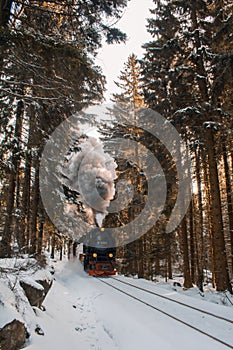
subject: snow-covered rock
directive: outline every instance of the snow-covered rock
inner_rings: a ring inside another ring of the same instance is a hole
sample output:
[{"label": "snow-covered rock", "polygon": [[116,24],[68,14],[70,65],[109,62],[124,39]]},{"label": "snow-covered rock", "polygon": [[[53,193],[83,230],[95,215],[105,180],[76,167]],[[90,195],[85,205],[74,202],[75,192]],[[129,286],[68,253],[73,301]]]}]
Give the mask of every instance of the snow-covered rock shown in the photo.
[{"label": "snow-covered rock", "polygon": [[40,308],[41,308],[43,302],[49,290],[52,285],[52,281],[50,282],[46,280],[42,280],[36,281],[31,278],[32,279],[27,278],[29,279],[24,278],[24,279],[20,281],[20,285],[23,289],[29,301],[31,306],[36,306]]},{"label": "snow-covered rock", "polygon": [[14,319],[14,320],[5,325],[4,327],[0,329],[0,349],[3,350],[18,350],[25,342],[29,335],[26,328],[24,324],[18,320]]}]

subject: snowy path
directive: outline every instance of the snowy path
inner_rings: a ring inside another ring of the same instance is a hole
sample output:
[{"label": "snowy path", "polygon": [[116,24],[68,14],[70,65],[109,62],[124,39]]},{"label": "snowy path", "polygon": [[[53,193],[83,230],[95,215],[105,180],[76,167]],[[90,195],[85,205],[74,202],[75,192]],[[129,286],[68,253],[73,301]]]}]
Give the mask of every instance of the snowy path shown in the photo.
[{"label": "snowy path", "polygon": [[[57,263],[56,280],[45,301],[46,312],[38,311],[38,323],[45,332],[44,337],[33,333],[30,344],[25,349],[30,350],[61,350],[65,349],[100,350],[136,350],[153,349],[174,350],[197,350],[195,348],[211,350],[223,350],[228,348],[216,342],[157,312],[102,283],[97,279],[87,276],[83,271],[82,265],[77,261],[71,262]],[[169,305],[171,312],[176,312],[174,306]],[[189,309],[190,318],[195,317]]]}]

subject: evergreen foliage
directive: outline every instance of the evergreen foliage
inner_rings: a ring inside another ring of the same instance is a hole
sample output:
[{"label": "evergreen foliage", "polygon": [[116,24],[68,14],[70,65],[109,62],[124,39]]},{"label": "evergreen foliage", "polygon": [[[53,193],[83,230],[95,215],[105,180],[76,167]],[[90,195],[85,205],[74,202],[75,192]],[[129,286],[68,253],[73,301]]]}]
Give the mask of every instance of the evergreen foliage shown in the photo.
[{"label": "evergreen foliage", "polygon": [[100,68],[95,65],[94,59],[104,37],[109,44],[126,40],[126,35],[110,24],[112,18],[119,19],[123,9],[127,5],[127,0],[55,1],[42,1],[34,0],[29,2],[5,0],[0,2],[0,43],[1,47],[0,68],[1,146],[0,156],[1,178],[0,182],[1,194],[1,221],[0,234],[2,238],[0,245],[0,257],[11,256],[12,252],[11,246],[12,242],[18,243],[19,252],[41,252],[43,235],[47,228],[48,233],[54,231],[43,209],[39,194],[39,168],[41,153],[46,140],[51,133],[60,123],[74,112],[79,111],[85,106],[101,101],[103,95],[105,79]]},{"label": "evergreen foliage", "polygon": [[140,63],[135,54],[131,54],[128,58],[127,62],[124,65],[124,67],[120,74],[118,78],[119,82],[115,82],[116,86],[122,91],[118,94],[113,94],[113,102],[131,105],[132,109],[142,108],[144,105],[144,99],[143,92],[141,86],[141,68]]},{"label": "evergreen foliage", "polygon": [[[229,175],[224,170],[222,164],[224,158],[226,162],[225,170],[232,171],[232,164],[230,160],[232,133],[232,36],[229,31],[232,26],[232,3],[227,1],[166,1],[154,0],[155,7],[151,12],[154,16],[148,22],[148,30],[154,39],[144,45],[146,51],[142,62],[145,100],[147,105],[159,112],[173,123],[186,141],[188,146],[193,165],[192,174],[194,185],[198,189],[194,193],[190,209],[183,221],[178,231],[181,239],[181,249],[183,256],[183,269],[186,287],[190,287],[195,282],[202,290],[204,268],[213,270],[214,282],[218,290],[232,289],[229,280],[229,267],[232,272],[232,263],[230,258],[232,250],[231,203],[233,198],[225,193],[232,192],[232,184],[228,180],[226,190],[224,177],[229,179]],[[228,213],[223,209],[228,201]],[[211,237],[211,247],[208,246],[208,237]],[[210,267],[212,259],[215,268]],[[220,144],[225,145],[224,152]]]},{"label": "evergreen foliage", "polygon": [[[118,116],[114,126],[102,128],[103,139],[108,146],[117,137],[128,138],[142,144],[153,153],[158,160],[166,177],[167,187],[167,199],[161,216],[155,226],[141,238],[119,249],[120,272],[153,280],[157,274],[171,279],[174,273],[183,269],[184,287],[188,288],[195,284],[202,290],[209,270],[212,274],[212,284],[218,291],[233,290],[230,281],[233,277],[233,200],[232,195],[233,151],[232,147],[233,79],[233,14],[233,5],[231,1],[203,0],[155,0],[147,28],[152,40],[144,45],[145,53],[140,61],[134,53],[130,55],[121,72],[116,83],[121,92],[113,95],[113,114]],[[109,24],[113,18],[119,19],[127,1],[121,0],[58,1],[54,2],[33,0],[29,2],[22,1],[0,0],[0,44],[1,48],[0,65],[0,190],[0,219],[0,257],[12,256],[12,246],[16,243],[20,252],[41,253],[44,248],[46,232],[51,236],[52,255],[56,245],[61,249],[67,238],[57,232],[47,217],[39,196],[39,163],[43,147],[47,138],[58,125],[75,111],[80,111],[83,107],[102,100],[105,79],[99,67],[95,66],[94,60],[103,38],[109,43],[126,41],[125,34]],[[193,194],[189,209],[179,227],[169,235],[165,229],[177,197],[178,181],[174,162],[165,146],[141,129],[126,124],[124,118],[117,112],[122,103],[131,112],[131,118],[137,118],[136,110],[146,106],[159,112],[173,124],[182,136],[187,146],[192,165],[189,169],[193,184]],[[106,227],[124,226],[142,212],[147,199],[147,180],[137,163],[133,164],[124,159],[118,159],[118,180],[130,181],[134,188],[134,194],[128,206],[118,213],[109,214],[103,223]]]}]

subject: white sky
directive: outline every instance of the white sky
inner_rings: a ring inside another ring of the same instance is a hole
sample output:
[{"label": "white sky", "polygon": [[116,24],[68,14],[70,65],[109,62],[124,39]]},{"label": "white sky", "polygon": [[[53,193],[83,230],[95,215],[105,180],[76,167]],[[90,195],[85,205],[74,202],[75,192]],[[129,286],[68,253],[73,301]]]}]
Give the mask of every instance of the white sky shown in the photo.
[{"label": "white sky", "polygon": [[109,102],[112,93],[117,91],[117,87],[114,83],[119,75],[128,57],[131,53],[135,53],[139,57],[141,57],[144,50],[140,46],[152,39],[146,28],[147,23],[146,19],[152,17],[148,9],[154,8],[152,0],[130,0],[123,16],[115,26],[127,34],[128,39],[126,44],[117,44],[109,45],[104,43],[96,59],[96,64],[102,67],[104,75],[106,76],[107,82],[106,86],[107,90],[105,94],[106,102]]}]

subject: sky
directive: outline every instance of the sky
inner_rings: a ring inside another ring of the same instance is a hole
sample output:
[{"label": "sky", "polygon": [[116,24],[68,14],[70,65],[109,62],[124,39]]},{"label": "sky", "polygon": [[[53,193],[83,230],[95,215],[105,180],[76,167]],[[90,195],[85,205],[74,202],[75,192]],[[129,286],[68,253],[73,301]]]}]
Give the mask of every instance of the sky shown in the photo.
[{"label": "sky", "polygon": [[127,8],[126,8],[122,17],[115,26],[127,34],[128,39],[126,43],[109,45],[104,43],[96,59],[96,64],[100,66],[103,70],[104,75],[106,76],[107,82],[106,86],[107,90],[105,94],[106,102],[110,101],[111,94],[119,91],[114,82],[118,80],[117,78],[123,68],[124,64],[131,53],[135,53],[139,57],[141,57],[144,50],[140,47],[145,43],[152,39],[146,29],[147,19],[151,17],[149,9],[153,8],[153,0],[130,0]]}]

